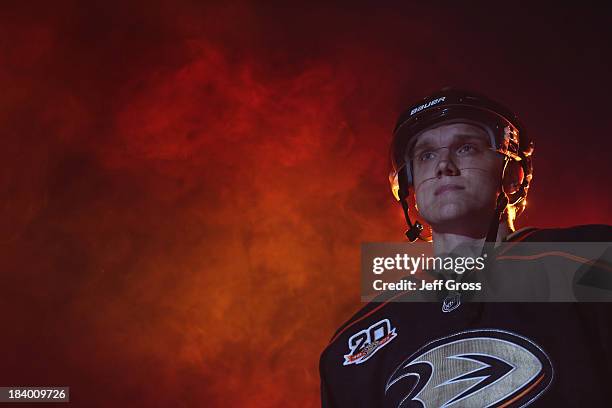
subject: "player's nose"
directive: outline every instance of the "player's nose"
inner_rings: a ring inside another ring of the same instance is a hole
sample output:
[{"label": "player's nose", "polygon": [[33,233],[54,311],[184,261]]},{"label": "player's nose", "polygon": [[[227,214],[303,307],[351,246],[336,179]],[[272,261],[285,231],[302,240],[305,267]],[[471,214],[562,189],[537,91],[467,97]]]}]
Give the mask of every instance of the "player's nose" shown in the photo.
[{"label": "player's nose", "polygon": [[436,170],[436,177],[441,178],[439,177],[446,176],[455,176],[459,174],[459,170],[454,162],[450,153],[449,149],[441,149],[440,154],[440,159],[437,165]]}]

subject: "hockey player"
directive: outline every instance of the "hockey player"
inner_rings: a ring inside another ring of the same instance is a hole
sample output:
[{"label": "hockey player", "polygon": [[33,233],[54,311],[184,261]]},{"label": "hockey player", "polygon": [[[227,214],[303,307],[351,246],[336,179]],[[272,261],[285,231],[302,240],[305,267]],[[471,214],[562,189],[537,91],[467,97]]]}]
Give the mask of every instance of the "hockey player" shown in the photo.
[{"label": "hockey player", "polygon": [[[389,301],[371,302],[339,328],[321,355],[320,366],[322,407],[460,407],[581,406],[610,406],[607,383],[612,376],[612,302],[516,303],[463,302],[458,292],[438,302],[410,303]],[[603,224],[560,229],[525,228],[514,232],[514,220],[524,210],[531,179],[533,146],[517,117],[500,104],[481,95],[452,89],[445,89],[419,102],[401,115],[395,129],[391,149],[393,171],[390,177],[393,193],[402,206],[408,226],[407,236],[410,241],[432,239],[435,254],[457,253],[475,257],[498,243],[519,242],[612,242],[612,228]],[[575,268],[582,258],[559,251],[549,254],[533,254],[511,265],[516,275],[504,275],[502,290],[516,281],[521,272],[539,270],[538,260],[553,257],[561,267]],[[419,222],[410,220],[410,197],[415,199],[420,216],[430,228],[431,233]],[[589,268],[605,274],[608,269],[590,264]]]}]

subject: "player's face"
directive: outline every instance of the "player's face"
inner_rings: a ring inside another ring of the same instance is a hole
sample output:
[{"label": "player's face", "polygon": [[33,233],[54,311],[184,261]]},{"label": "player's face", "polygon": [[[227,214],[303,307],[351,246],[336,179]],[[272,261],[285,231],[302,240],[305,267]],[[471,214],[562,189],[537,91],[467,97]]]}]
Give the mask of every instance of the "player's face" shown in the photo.
[{"label": "player's face", "polygon": [[466,123],[440,124],[422,132],[418,137],[410,155],[412,160],[414,185],[417,204],[420,213],[436,232],[472,233],[478,235],[487,227],[493,214],[499,189],[503,158],[492,150],[487,132],[479,126]]}]

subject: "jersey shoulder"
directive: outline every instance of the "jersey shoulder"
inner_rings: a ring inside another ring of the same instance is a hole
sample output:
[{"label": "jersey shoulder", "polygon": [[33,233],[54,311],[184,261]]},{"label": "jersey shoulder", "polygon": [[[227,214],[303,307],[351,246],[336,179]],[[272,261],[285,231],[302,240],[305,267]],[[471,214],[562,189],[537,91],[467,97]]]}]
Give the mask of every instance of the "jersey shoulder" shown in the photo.
[{"label": "jersey shoulder", "polygon": [[387,302],[380,300],[376,299],[370,302],[365,305],[352,316],[347,320],[338,328],[330,339],[329,344],[333,343],[342,333],[352,326],[358,322],[363,320],[373,315],[379,310],[384,307]]},{"label": "jersey shoulder", "polygon": [[563,228],[548,228],[544,229],[534,228],[526,228],[523,232],[517,231],[518,234],[509,241],[534,242],[608,242],[612,241],[612,226],[601,224],[589,224],[587,225],[581,225]]}]

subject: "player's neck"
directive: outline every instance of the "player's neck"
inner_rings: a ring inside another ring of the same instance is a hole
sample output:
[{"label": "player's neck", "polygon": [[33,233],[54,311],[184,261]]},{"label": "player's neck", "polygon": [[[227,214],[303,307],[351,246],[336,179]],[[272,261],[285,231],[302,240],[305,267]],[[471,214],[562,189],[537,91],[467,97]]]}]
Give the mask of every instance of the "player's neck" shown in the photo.
[{"label": "player's neck", "polygon": [[[482,253],[485,237],[477,238],[456,233],[437,233],[434,229],[432,239],[433,237],[434,253],[438,255],[453,253],[460,256],[478,257]],[[506,236],[513,232],[510,225],[507,222],[499,223],[499,228],[497,234],[496,242],[500,242],[504,240]]]}]

